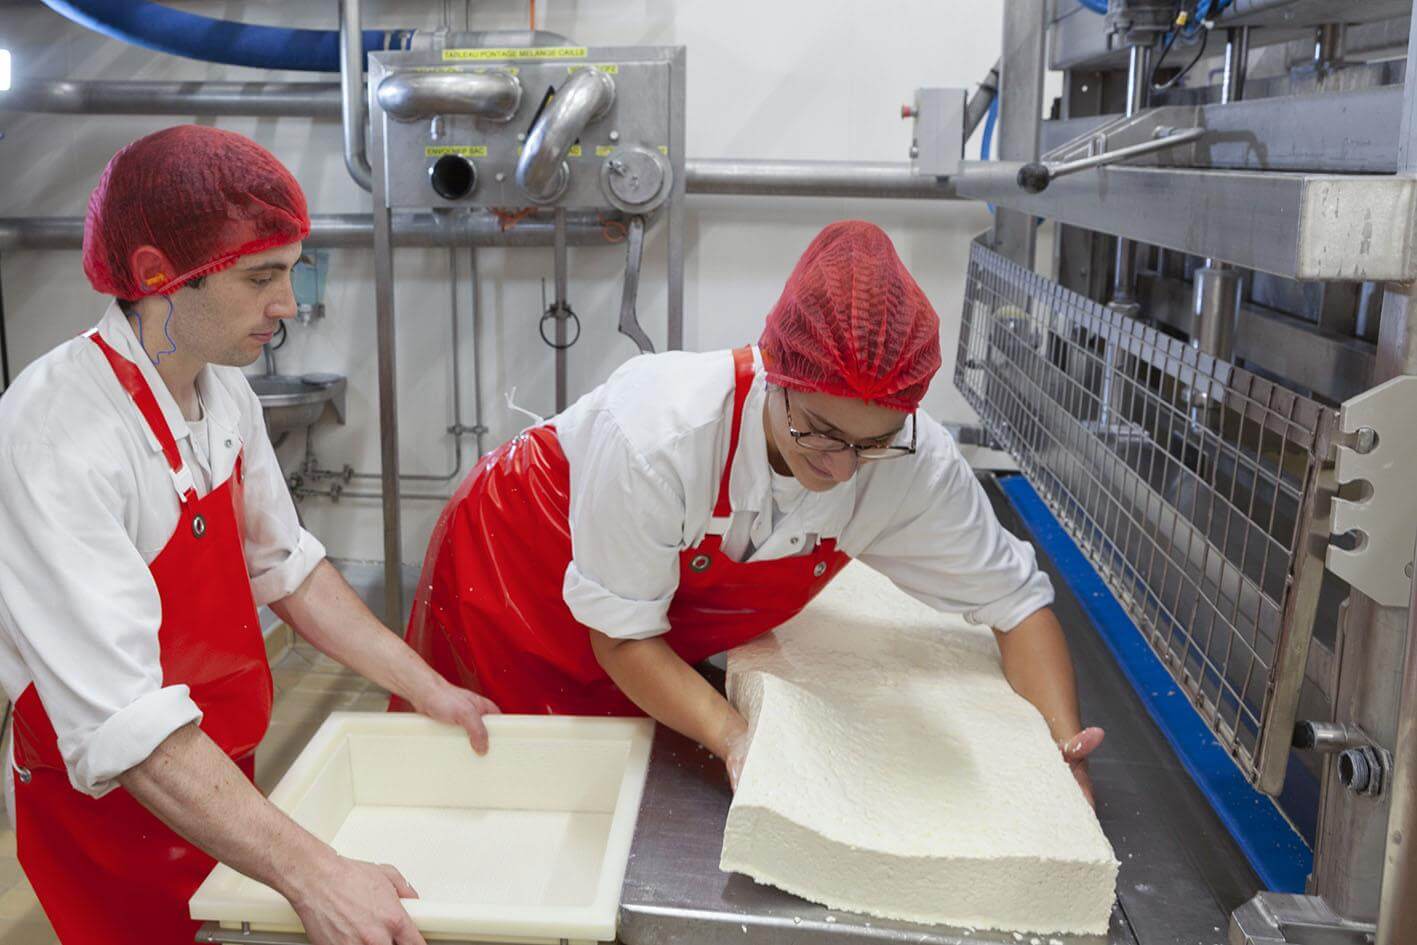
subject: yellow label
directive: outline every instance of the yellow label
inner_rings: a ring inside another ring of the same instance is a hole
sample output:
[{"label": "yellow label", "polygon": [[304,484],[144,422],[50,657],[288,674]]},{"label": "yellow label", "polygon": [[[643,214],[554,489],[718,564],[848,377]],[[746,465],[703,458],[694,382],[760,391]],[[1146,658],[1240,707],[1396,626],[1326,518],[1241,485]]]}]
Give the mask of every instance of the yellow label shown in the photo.
[{"label": "yellow label", "polygon": [[665,145],[661,145],[657,147],[661,154],[667,156],[669,153],[669,148]]},{"label": "yellow label", "polygon": [[615,149],[613,146],[601,145],[595,147],[595,153],[597,157],[606,157],[613,153]]},{"label": "yellow label", "polygon": [[488,149],[484,146],[427,146],[425,150],[425,157],[432,158],[453,155],[468,157],[483,158],[488,156]]},{"label": "yellow label", "polygon": [[583,68],[593,68],[607,74],[614,75],[618,74],[618,64],[597,64],[590,66],[575,65],[573,66],[567,66],[567,72],[572,73]]},{"label": "yellow label", "polygon": [[[466,69],[456,66],[427,66],[412,68],[406,71],[425,74],[430,73],[453,74],[463,74]],[[519,68],[514,66],[492,67],[484,67],[473,68],[471,72],[475,74],[501,73],[515,76],[519,74]]]},{"label": "yellow label", "polygon": [[567,153],[571,157],[582,157],[582,145],[572,145]]},{"label": "yellow label", "polygon": [[529,48],[499,48],[449,49],[443,50],[442,57],[444,61],[489,60],[534,60],[576,58],[585,58],[588,52],[587,47],[533,47]]}]

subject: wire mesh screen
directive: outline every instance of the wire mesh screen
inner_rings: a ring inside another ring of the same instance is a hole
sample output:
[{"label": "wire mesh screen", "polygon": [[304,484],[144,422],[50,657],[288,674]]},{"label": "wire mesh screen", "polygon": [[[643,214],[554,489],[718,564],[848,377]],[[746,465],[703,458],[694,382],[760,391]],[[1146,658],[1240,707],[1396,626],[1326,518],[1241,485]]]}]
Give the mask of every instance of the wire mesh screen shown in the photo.
[{"label": "wire mesh screen", "polygon": [[955,381],[1000,445],[1008,450],[1104,579],[1222,744],[1256,785],[1277,794],[1282,782],[1323,567],[1321,526],[1314,515],[1328,460],[1333,411],[1093,302],[977,244],[971,253]]}]

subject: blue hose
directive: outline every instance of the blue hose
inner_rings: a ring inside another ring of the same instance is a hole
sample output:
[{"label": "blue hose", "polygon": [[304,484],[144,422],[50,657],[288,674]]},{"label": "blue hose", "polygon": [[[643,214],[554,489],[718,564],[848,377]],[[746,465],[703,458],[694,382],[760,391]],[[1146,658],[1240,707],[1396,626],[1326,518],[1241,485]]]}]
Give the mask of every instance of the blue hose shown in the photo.
[{"label": "blue hose", "polygon": [[980,156],[981,161],[989,161],[993,134],[997,121],[998,109],[998,97],[996,93],[987,112],[981,137]]},{"label": "blue hose", "polygon": [[1102,14],[1106,14],[1108,7],[1107,0],[1078,0],[1078,3],[1083,7],[1095,13]]},{"label": "blue hose", "polygon": [[[82,26],[112,38],[160,52],[216,63],[266,69],[325,72],[340,72],[340,36],[338,31],[271,27],[219,20],[167,8],[149,0],[42,0],[50,9]],[[412,31],[364,30],[361,38],[364,54],[388,48],[404,48]]]}]

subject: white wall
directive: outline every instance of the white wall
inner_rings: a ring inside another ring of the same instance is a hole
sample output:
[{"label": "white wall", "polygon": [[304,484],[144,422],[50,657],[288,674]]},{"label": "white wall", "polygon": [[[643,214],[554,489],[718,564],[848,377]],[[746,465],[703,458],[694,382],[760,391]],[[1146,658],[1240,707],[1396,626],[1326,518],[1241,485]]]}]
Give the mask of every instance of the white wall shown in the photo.
[{"label": "white wall", "polygon": [[[688,48],[688,156],[905,161],[911,127],[897,113],[918,85],[973,86],[998,55],[1001,1],[829,4],[806,0],[691,2],[541,0],[537,24],[586,45],[682,44]],[[686,347],[717,349],[754,340],[794,261],[817,230],[836,218],[863,217],[884,226],[940,313],[945,363],[925,403],[942,419],[972,419],[951,381],[967,241],[990,224],[985,208],[965,202],[690,197],[686,247]],[[350,377],[348,426],[318,426],[315,442],[322,465],[378,470],[372,263],[368,251],[334,250],[325,321],[309,327],[290,325],[290,340],[278,354],[281,372],[335,371]],[[0,216],[77,215],[112,152],[130,140],[181,119],[0,114]],[[448,250],[406,250],[396,255],[403,472],[446,472],[452,465],[450,388]],[[553,275],[550,249],[480,250],[484,396],[493,445],[518,431],[524,421],[503,406],[503,394],[515,383],[520,403],[542,414],[552,410],[552,353],[537,337],[542,280]],[[37,4],[0,6],[0,45],[13,49],[16,77],[167,80],[333,80],[333,76],[267,73],[182,60],[127,46],[74,26]],[[3,258],[4,295],[12,362],[17,368],[93,323],[106,302],[87,287],[76,252],[12,252]],[[350,181],[343,167],[338,123],[300,119],[221,119],[217,124],[249,135],[275,152],[297,175],[316,213],[369,212],[369,197]],[[570,302],[585,322],[585,337],[570,353],[572,395],[586,391],[635,350],[615,329],[624,252],[619,246],[571,249]],[[306,521],[337,557],[382,558],[381,520],[378,501],[312,499],[301,506]],[[283,25],[334,28],[335,2],[186,2],[182,8],[211,16]],[[665,339],[664,233],[651,232],[640,298],[642,319],[659,347]],[[366,28],[435,27],[442,21],[442,0],[396,3],[366,2]],[[408,500],[404,507],[404,559],[420,561],[440,504]],[[527,3],[483,0],[472,5],[475,29],[525,28]],[[302,455],[303,438],[293,436],[280,453],[293,466]],[[471,379],[464,381],[464,418],[471,423]],[[464,329],[462,356],[470,364],[471,333]],[[469,438],[463,469],[475,458]],[[460,27],[464,4],[453,2]]]}]

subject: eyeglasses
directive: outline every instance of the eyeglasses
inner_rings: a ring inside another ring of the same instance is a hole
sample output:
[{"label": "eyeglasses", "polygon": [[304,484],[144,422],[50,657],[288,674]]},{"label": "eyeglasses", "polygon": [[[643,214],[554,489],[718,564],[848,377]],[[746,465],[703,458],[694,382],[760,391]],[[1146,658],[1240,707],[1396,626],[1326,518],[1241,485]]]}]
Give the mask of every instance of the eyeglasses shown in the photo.
[{"label": "eyeglasses", "polygon": [[911,438],[909,446],[897,446],[861,445],[845,441],[828,435],[810,431],[800,431],[794,428],[791,416],[790,399],[786,388],[782,388],[788,423],[787,431],[799,447],[812,451],[830,453],[853,449],[859,460],[878,461],[897,458],[915,453],[917,424],[914,411],[911,412]]}]

